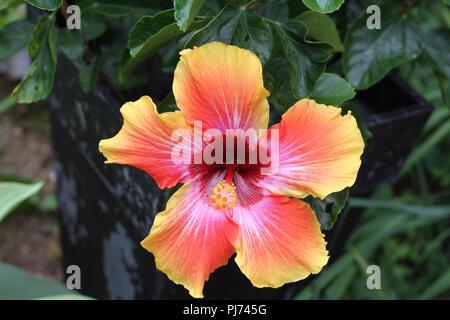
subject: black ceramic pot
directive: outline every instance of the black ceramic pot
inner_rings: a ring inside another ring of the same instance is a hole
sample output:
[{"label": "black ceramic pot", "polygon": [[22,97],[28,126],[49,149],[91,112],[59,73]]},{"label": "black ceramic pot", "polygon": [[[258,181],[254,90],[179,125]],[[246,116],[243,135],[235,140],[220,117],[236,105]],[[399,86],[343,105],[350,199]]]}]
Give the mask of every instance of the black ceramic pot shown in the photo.
[{"label": "black ceramic pot", "polygon": [[[71,264],[79,265],[82,273],[81,293],[98,298],[115,299],[173,299],[190,297],[185,289],[173,283],[162,273],[155,268],[152,256],[138,244],[147,235],[156,213],[164,209],[168,195],[168,191],[161,191],[147,175],[134,168],[116,165],[104,165],[104,160],[98,149],[98,142],[115,134],[123,123],[119,110],[121,104],[105,86],[99,84],[91,94],[83,94],[79,86],[76,68],[62,55],[59,59],[54,92],[50,100],[52,130],[58,180],[58,197],[60,214],[64,269]],[[379,183],[394,180],[432,108],[400,79],[392,75],[368,91],[359,93],[355,102],[361,106],[365,125],[373,134],[366,147],[357,183],[352,190],[352,194],[368,196]],[[205,297],[213,299],[289,299],[298,291],[300,284],[290,284],[278,289],[255,289],[237,267],[231,258],[229,264],[214,272],[205,286]],[[146,92],[152,96],[162,96],[165,90],[170,89],[170,79],[165,79],[162,92]],[[331,242],[331,256],[338,252],[333,243],[346,241],[333,234]],[[164,76],[156,74],[154,78],[160,80]],[[135,100],[139,96],[130,96],[128,100]]]}]

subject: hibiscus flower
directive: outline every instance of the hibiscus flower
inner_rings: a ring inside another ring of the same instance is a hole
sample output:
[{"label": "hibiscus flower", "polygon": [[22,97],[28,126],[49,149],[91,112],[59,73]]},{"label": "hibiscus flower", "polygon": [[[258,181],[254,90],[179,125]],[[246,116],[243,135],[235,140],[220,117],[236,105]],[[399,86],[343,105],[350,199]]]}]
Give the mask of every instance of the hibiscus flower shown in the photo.
[{"label": "hibiscus flower", "polygon": [[[170,188],[179,183],[184,183],[168,201],[166,209],[157,215],[149,234],[142,242],[142,246],[154,255],[156,267],[176,283],[183,285],[193,297],[203,297],[204,284],[214,270],[223,265],[236,253],[235,262],[255,287],[279,287],[286,283],[297,281],[319,272],[328,261],[326,243],[315,214],[307,203],[299,199],[311,195],[322,199],[331,193],[339,191],[354,184],[361,161],[364,143],[355,119],[350,113],[342,116],[340,108],[318,104],[314,100],[304,99],[297,102],[282,116],[281,122],[268,129],[268,135],[276,130],[278,135],[277,170],[270,174],[262,174],[263,163],[205,164],[175,163],[172,158],[173,150],[181,143],[172,137],[179,128],[193,133],[195,121],[201,122],[203,130],[216,129],[224,134],[229,129],[267,129],[269,116],[268,91],[264,88],[261,62],[255,54],[247,50],[217,42],[213,42],[191,49],[183,50],[174,74],[173,91],[179,111],[159,114],[151,98],[145,96],[137,101],[127,103],[120,109],[124,119],[124,125],[115,137],[101,141],[99,147],[109,163],[127,164],[143,170],[153,178],[160,188]],[[203,142],[198,147],[202,153],[207,143]]]}]

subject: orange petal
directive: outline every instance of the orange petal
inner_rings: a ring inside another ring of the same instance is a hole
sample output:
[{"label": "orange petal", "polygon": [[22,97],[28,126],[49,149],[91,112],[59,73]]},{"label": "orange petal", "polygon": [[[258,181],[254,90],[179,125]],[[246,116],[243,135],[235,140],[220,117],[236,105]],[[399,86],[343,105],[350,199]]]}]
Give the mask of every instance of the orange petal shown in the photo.
[{"label": "orange petal", "polygon": [[233,211],[233,218],[239,229],[235,244],[237,255],[235,259],[242,272],[247,276],[255,287],[271,287],[276,288],[288,283],[304,279],[309,275],[319,273],[328,260],[328,254],[324,237],[320,230],[320,225],[309,205],[299,200],[281,196],[267,196],[250,206],[237,206]]},{"label": "orange petal", "polygon": [[140,244],[154,255],[157,268],[166,274],[172,281],[185,287],[193,297],[203,297],[203,287],[209,276],[215,269],[227,263],[234,250],[230,242],[234,239],[236,232],[236,226],[223,211],[212,209],[207,195],[198,182],[190,185],[184,185],[169,199],[166,210],[157,215],[148,237]]},{"label": "orange petal", "polygon": [[260,185],[273,193],[301,198],[311,194],[322,199],[331,193],[339,191],[354,184],[361,162],[360,158],[364,147],[364,141],[355,119],[350,113],[342,117],[340,108],[318,104],[314,100],[303,99],[290,108],[282,117],[281,122],[270,129],[279,129],[279,167],[276,173],[261,180]]},{"label": "orange petal", "polygon": [[176,68],[174,77],[173,90],[176,101],[187,122],[192,125],[194,120],[201,120],[204,129],[213,128],[221,130],[230,129],[267,128],[269,112],[269,106],[266,98],[269,94],[263,85],[262,66],[257,56],[248,50],[218,42],[212,42],[205,45],[182,51],[180,61]]},{"label": "orange petal", "polygon": [[171,141],[171,135],[174,130],[180,127],[187,127],[180,111],[158,114],[155,105],[149,96],[145,96],[134,102],[128,102],[122,106],[121,110],[124,120],[123,126],[117,135],[109,139],[100,140],[99,148],[106,158],[106,163],[110,163],[127,164],[143,170],[153,177],[160,188],[171,187],[177,183],[187,181],[189,176],[188,165],[176,164],[172,161],[171,156],[175,143]]}]

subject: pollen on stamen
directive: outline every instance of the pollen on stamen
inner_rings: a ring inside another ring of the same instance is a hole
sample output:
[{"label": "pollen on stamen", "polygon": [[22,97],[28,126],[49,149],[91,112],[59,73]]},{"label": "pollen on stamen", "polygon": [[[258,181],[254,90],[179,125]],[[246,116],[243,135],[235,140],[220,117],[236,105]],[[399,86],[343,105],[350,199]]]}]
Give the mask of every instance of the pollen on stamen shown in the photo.
[{"label": "pollen on stamen", "polygon": [[213,188],[211,197],[211,202],[212,206],[219,210],[225,211],[233,207],[237,203],[236,188],[234,184],[226,182],[226,180],[222,180]]}]

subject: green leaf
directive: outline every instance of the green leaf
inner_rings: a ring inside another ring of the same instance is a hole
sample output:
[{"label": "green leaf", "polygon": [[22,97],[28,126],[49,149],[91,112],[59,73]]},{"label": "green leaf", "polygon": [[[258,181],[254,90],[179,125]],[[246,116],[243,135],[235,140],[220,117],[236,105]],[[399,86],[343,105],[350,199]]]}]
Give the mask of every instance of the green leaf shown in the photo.
[{"label": "green leaf", "polygon": [[329,105],[338,106],[344,102],[353,98],[356,93],[353,87],[346,80],[339,76],[335,74],[327,73],[323,73],[318,80],[315,85],[309,97],[320,103]]},{"label": "green leaf", "polygon": [[0,59],[5,59],[7,58],[25,46],[29,42],[33,28],[33,24],[29,22],[24,20],[19,20],[6,25],[0,29]]},{"label": "green leaf", "polygon": [[[121,62],[121,69],[120,73],[121,81],[124,82],[129,76],[133,70],[151,56],[158,50],[168,43],[178,38],[185,33],[179,29],[174,18],[174,9],[163,11],[153,16],[144,16],[136,23],[130,31],[128,38],[128,43],[129,53],[125,52]],[[196,28],[203,25],[208,21],[204,20],[201,20],[190,25],[190,28]]]},{"label": "green leaf", "polygon": [[330,230],[334,224],[337,220],[338,216],[344,208],[348,200],[349,196],[348,188],[344,190],[339,192],[333,193],[328,196],[323,200],[309,196],[305,200],[311,207],[314,211],[321,225],[321,230]]},{"label": "green leaf", "polygon": [[435,67],[442,71],[450,80],[450,29],[439,29],[430,31],[425,37],[426,44],[424,47],[424,51],[435,64]]},{"label": "green leaf", "polygon": [[21,0],[2,0],[2,2],[0,4],[0,11],[3,10],[15,8],[15,7],[24,2]]},{"label": "green leaf", "polygon": [[424,55],[427,57],[427,60],[433,68],[439,71],[445,75],[450,80],[450,30],[446,29],[441,29],[437,30],[432,30],[425,35]]},{"label": "green leaf", "polygon": [[27,74],[18,85],[14,88],[12,95],[19,103],[32,103],[46,98],[50,93],[53,87],[55,73],[57,60],[55,22],[55,15],[42,17],[37,24],[33,33],[29,48],[30,57],[34,60]]},{"label": "green leaf", "polygon": [[264,68],[264,83],[267,87],[270,93],[269,100],[270,103],[280,116],[299,99],[294,97],[290,81],[290,74],[291,68],[284,56],[282,52],[280,54],[281,48],[276,47],[270,59],[266,64]]},{"label": "green leaf", "polygon": [[82,14],[82,15],[94,13],[95,14],[102,15],[106,17],[114,18],[123,17],[137,13],[142,13],[149,14],[155,11],[155,8],[163,8],[165,3],[159,0],[81,0],[79,4]]},{"label": "green leaf", "polygon": [[308,35],[320,42],[328,43],[333,46],[336,52],[342,52],[344,48],[341,42],[338,30],[337,30],[335,22],[327,15],[318,12],[312,11],[306,11],[296,18],[301,21],[307,26],[308,30]]},{"label": "green leaf", "polygon": [[83,47],[83,36],[82,32],[78,30],[58,29],[57,36],[57,40],[58,46],[68,58],[75,62],[79,62],[82,61],[84,48]]},{"label": "green leaf", "polygon": [[402,63],[416,58],[421,52],[419,31],[415,24],[403,17],[399,18],[393,18],[382,20],[380,29],[369,30],[366,25],[366,17],[362,15],[351,27],[348,32],[345,43],[345,50],[343,58],[343,66],[346,77],[356,89],[366,89],[383,79],[390,70]]},{"label": "green leaf", "polygon": [[197,15],[203,5],[204,0],[173,0],[175,11],[175,18],[179,27],[183,32],[187,31],[189,26]]},{"label": "green leaf", "polygon": [[99,68],[98,57],[96,57],[88,64],[82,62],[79,69],[79,79],[81,87],[83,92],[87,94],[88,93],[93,89],[97,82],[99,77]]},{"label": "green leaf", "polygon": [[13,210],[22,202],[35,194],[42,188],[43,184],[41,183],[31,184],[27,184],[15,182],[0,182],[0,222]]},{"label": "green leaf", "polygon": [[238,46],[249,50],[257,54],[260,59],[264,63],[268,60],[271,54],[273,43],[273,37],[271,28],[262,16],[251,10],[247,10],[247,6],[240,6],[228,5],[203,28],[194,33],[191,39],[186,43],[185,47],[191,47],[195,45],[199,46],[208,42],[217,41]]},{"label": "green leaf", "polygon": [[71,59],[79,68],[79,80],[82,91],[87,94],[91,91],[98,81],[99,75],[99,61],[98,56],[95,56],[90,63],[86,63],[83,59],[84,48],[83,43],[84,45],[83,35],[81,31],[74,30],[60,29],[58,32],[58,45],[67,57]]},{"label": "green leaf", "polygon": [[426,134],[433,130],[439,126],[446,120],[450,119],[450,110],[446,108],[435,108],[430,116],[427,121],[422,132]]},{"label": "green leaf", "polygon": [[440,276],[423,292],[419,298],[424,300],[427,299],[435,299],[439,297],[439,295],[443,294],[449,290],[450,288],[450,269],[446,271]]},{"label": "green leaf", "polygon": [[439,70],[435,69],[433,73],[436,78],[436,80],[438,83],[440,90],[443,103],[450,109],[450,79]]},{"label": "green leaf", "polygon": [[25,0],[27,3],[40,9],[45,10],[52,11],[56,10],[62,5],[63,1],[64,0]]},{"label": "green leaf", "polygon": [[88,42],[89,41],[93,40],[104,34],[108,27],[106,21],[107,18],[99,14],[94,11],[90,11],[86,12],[82,13],[81,27],[81,31]]},{"label": "green leaf", "polygon": [[351,284],[352,280],[354,280],[358,270],[354,264],[352,264],[338,277],[331,283],[325,291],[325,298],[328,299],[334,299],[332,300],[342,299],[342,297],[345,293],[347,289]]},{"label": "green leaf", "polygon": [[326,266],[315,279],[313,283],[301,291],[294,299],[304,299],[305,297],[312,298],[313,292],[317,292],[321,290],[340,277],[352,264],[354,260],[350,254],[345,254],[333,263]]},{"label": "green leaf", "polygon": [[310,9],[321,13],[330,13],[335,11],[339,9],[344,2],[346,0],[302,0],[305,5]]},{"label": "green leaf", "polygon": [[78,294],[74,294],[68,293],[67,294],[47,295],[40,297],[36,298],[33,298],[33,300],[93,300],[92,298]]},{"label": "green leaf", "polygon": [[133,12],[145,10],[150,4],[145,0],[82,0],[79,4],[81,11],[82,15],[87,13],[91,14],[102,15],[106,17],[115,18],[124,17],[133,14]]},{"label": "green leaf", "polygon": [[1,100],[0,101],[0,114],[8,110],[13,107],[16,103],[14,99],[10,96],[7,96],[7,97]]},{"label": "green leaf", "polygon": [[310,95],[317,81],[325,69],[324,62],[332,56],[333,49],[329,44],[309,41],[305,39],[307,32],[307,28],[300,19],[295,19],[282,24],[273,22],[271,23],[276,32],[277,39],[275,43],[280,44],[275,46],[272,56],[264,68],[264,73],[265,81],[271,93],[269,97],[271,103],[279,113],[283,112],[297,101]]},{"label": "green leaf", "polygon": [[378,199],[374,199],[358,198],[352,197],[349,202],[349,206],[353,208],[366,208],[383,209],[383,211],[392,210],[392,211],[401,212],[410,215],[432,219],[444,218],[450,216],[450,205],[432,205],[426,206],[402,203],[394,200]]},{"label": "green leaf", "polygon": [[74,300],[83,299],[90,299],[89,297],[83,296],[54,281],[40,277],[16,267],[5,263],[0,263],[0,299],[5,300],[41,299],[57,299],[57,298]]},{"label": "green leaf", "polygon": [[292,92],[295,98],[299,99],[308,97],[314,88],[315,84],[325,69],[325,63],[332,55],[332,47],[327,44],[310,42],[305,40],[307,29],[305,25],[299,20],[292,20],[282,24],[274,24],[279,44],[281,46],[284,57],[289,65],[289,69]]},{"label": "green leaf", "polygon": [[177,110],[178,109],[173,92],[170,92],[158,105],[158,109],[160,113],[167,112],[172,112]]},{"label": "green leaf", "polygon": [[416,265],[419,266],[426,261],[434,254],[440,250],[441,250],[443,245],[445,245],[445,241],[450,237],[450,229],[446,230],[445,230],[428,242],[425,248],[421,253],[419,258],[415,261]]},{"label": "green leaf", "polygon": [[179,36],[183,33],[177,29],[173,15],[175,14],[173,9],[161,12],[153,16],[144,16],[133,26],[129,33],[128,40],[128,46],[131,56],[135,57],[139,54],[148,51],[152,54],[163,44]]},{"label": "green leaf", "polygon": [[266,0],[260,2],[259,10],[262,16],[266,17],[272,20],[283,22],[287,21],[289,18],[289,0]]},{"label": "green leaf", "polygon": [[450,135],[450,121],[447,121],[441,125],[417,147],[413,151],[406,160],[400,173],[402,175],[409,171],[412,167],[424,158],[429,155],[429,151]]}]

